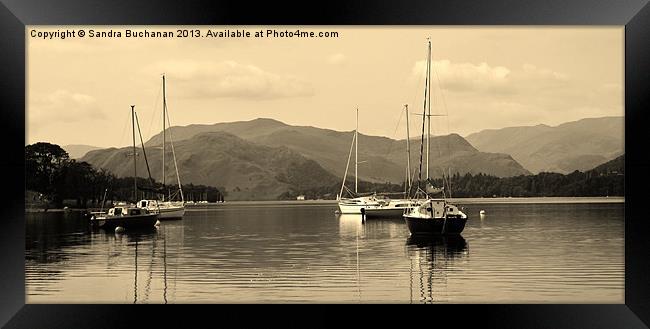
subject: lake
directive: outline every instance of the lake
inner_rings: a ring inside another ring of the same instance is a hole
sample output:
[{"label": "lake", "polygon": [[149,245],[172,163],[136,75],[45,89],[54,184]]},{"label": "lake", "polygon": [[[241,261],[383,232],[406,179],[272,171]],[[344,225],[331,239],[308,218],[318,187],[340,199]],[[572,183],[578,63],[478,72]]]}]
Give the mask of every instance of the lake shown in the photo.
[{"label": "lake", "polygon": [[[79,212],[26,213],[26,303],[409,303],[624,303],[624,203],[603,199],[575,203],[551,199],[537,203],[517,202],[492,203],[479,200],[457,200],[456,204],[464,207],[469,216],[465,230],[459,237],[411,238],[402,219],[369,219],[364,223],[355,215],[336,215],[337,204],[329,202],[237,202],[188,208],[183,220],[164,221],[158,229],[142,232],[116,233],[92,230]],[[486,216],[479,216],[479,210],[485,210]]]}]

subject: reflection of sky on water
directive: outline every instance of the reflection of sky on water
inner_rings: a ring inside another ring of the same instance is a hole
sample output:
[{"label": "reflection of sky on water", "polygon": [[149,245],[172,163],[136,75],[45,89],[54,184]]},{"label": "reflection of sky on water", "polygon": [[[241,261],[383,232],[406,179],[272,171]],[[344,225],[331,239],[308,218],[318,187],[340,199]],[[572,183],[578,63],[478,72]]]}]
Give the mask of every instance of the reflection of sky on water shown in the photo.
[{"label": "reflection of sky on water", "polygon": [[[133,303],[232,302],[394,302],[402,303],[561,302],[623,302],[623,205],[601,204],[561,205],[517,205],[467,205],[471,214],[466,229],[460,237],[412,238],[402,219],[368,219],[364,224],[357,215],[334,215],[335,205],[313,205],[246,208],[240,206],[187,212],[184,220],[163,222],[159,229],[146,233],[128,232],[124,234],[90,230],[85,222],[73,214],[30,214],[27,219],[26,262],[27,302]],[[479,206],[488,214],[482,220],[478,215]]]}]

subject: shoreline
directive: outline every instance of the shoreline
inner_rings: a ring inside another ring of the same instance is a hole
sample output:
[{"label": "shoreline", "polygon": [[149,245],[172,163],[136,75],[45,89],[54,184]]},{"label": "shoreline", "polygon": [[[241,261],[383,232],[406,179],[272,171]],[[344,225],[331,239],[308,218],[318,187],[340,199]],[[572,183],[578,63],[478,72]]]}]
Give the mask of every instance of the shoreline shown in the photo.
[{"label": "shoreline", "polygon": [[[496,198],[448,198],[447,200],[452,203],[473,204],[567,204],[596,203],[600,204],[607,203],[625,203],[625,197],[615,196],[617,197],[518,197]],[[338,200],[269,200],[259,201],[252,200],[248,201],[230,201],[214,203],[194,204],[186,204],[186,209],[200,209],[227,206],[239,206],[254,205],[258,207],[266,205],[270,206],[279,205],[336,205]],[[70,208],[66,209],[56,208],[48,208],[46,212],[44,208],[25,208],[25,213],[39,213],[52,212],[56,213],[63,212],[73,212],[94,211],[99,209],[91,208]]]}]

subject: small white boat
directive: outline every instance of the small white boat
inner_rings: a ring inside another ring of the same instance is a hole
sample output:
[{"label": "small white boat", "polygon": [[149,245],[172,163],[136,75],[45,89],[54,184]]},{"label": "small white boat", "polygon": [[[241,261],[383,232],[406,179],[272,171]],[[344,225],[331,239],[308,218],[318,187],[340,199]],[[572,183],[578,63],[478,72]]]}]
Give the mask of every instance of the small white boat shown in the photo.
[{"label": "small white boat", "polygon": [[371,197],[344,198],[339,199],[338,205],[341,214],[362,214],[362,208],[364,211],[370,208],[374,208],[379,207],[379,204],[375,198],[371,196]]},{"label": "small white boat", "polygon": [[371,207],[365,208],[365,214],[367,218],[401,218],[404,212],[414,207],[418,206],[417,201],[406,199],[394,199],[385,198],[381,199],[377,199],[378,205]]},{"label": "small white boat", "polygon": [[[386,197],[379,198],[375,195],[346,198],[341,197],[345,189],[351,196],[358,196],[358,108],[357,111],[357,128],[354,133],[352,142],[340,192],[337,197],[339,210],[339,214],[363,214],[367,217],[387,218],[394,217],[400,218],[407,207],[413,206],[411,200],[404,200],[400,199],[392,200]],[[345,187],[345,183],[352,155],[353,147],[355,151],[355,187],[353,192]]]}]

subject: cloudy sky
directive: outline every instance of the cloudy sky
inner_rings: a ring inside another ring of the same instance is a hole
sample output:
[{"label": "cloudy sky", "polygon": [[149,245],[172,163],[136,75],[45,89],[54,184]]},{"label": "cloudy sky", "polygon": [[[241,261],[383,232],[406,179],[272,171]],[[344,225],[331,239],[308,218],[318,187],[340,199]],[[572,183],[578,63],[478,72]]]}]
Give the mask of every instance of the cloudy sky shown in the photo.
[{"label": "cloudy sky", "polygon": [[[135,104],[145,140],[161,131],[161,73],[166,74],[169,115],[173,125],[205,124],[246,120],[262,117],[277,119],[286,123],[349,131],[355,128],[355,108],[359,107],[360,133],[398,138],[405,138],[404,103],[413,112],[422,112],[428,36],[432,41],[432,113],[447,115],[433,120],[433,134],[459,133],[464,136],[484,129],[543,124],[554,125],[587,117],[622,116],[624,66],[623,27],[371,27],[272,27],[278,30],[337,31],[339,38],[186,38],[148,39],[104,38],[32,39],[29,31],[55,31],[66,27],[27,27],[27,112],[26,143],[46,141],[61,145],[84,144],[104,147],[130,145],[130,105]],[[421,118],[410,116],[412,133],[420,130]],[[111,28],[75,26],[70,29],[90,29],[107,31]],[[268,27],[243,27],[252,33]],[[209,29],[216,31],[236,28],[216,26]],[[124,31],[129,27],[113,27],[113,31]],[[205,34],[207,27],[197,27]],[[170,28],[146,30],[178,30]]]}]

